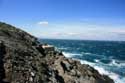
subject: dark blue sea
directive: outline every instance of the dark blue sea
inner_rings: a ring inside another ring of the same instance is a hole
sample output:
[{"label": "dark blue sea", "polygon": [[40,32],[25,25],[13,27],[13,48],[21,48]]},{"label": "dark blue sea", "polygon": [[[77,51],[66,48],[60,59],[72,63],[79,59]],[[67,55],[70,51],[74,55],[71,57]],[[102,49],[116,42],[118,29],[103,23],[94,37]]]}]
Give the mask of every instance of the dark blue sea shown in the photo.
[{"label": "dark blue sea", "polygon": [[81,40],[67,40],[51,39],[40,39],[41,43],[47,43],[55,46],[60,50],[61,50],[66,57],[75,59],[79,60],[82,64],[88,64],[96,69],[102,74],[108,75],[110,77],[115,80],[115,83],[125,83],[125,42],[117,41],[97,41]]}]

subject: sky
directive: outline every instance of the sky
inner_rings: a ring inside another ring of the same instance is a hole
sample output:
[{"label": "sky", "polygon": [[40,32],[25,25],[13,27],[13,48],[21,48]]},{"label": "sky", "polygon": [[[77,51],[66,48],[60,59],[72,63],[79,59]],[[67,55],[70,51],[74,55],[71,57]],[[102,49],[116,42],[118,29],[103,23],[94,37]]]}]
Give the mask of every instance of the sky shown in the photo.
[{"label": "sky", "polygon": [[63,39],[68,39],[97,40],[110,40],[121,41],[125,41],[125,0],[0,0],[0,21],[5,22],[11,24],[28,32],[35,36],[40,38]]}]

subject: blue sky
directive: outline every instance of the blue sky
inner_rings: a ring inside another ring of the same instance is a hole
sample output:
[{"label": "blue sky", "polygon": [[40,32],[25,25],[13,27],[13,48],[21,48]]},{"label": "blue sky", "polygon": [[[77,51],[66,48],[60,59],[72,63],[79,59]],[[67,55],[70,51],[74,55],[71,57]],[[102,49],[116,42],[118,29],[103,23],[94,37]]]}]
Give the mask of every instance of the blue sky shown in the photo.
[{"label": "blue sky", "polygon": [[125,41],[125,0],[0,0],[0,21],[6,22],[14,25],[38,37],[45,38],[74,39],[78,39],[97,40],[112,40]]}]

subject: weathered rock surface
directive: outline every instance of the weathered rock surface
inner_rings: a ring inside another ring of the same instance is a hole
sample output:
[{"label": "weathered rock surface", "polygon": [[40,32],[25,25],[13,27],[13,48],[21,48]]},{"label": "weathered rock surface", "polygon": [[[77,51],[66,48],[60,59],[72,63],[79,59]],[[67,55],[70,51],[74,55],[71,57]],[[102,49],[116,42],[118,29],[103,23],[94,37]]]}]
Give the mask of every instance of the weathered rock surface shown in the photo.
[{"label": "weathered rock surface", "polygon": [[83,65],[78,61],[77,61],[70,59],[65,58],[61,53],[54,51],[50,51],[45,52],[45,50],[41,47],[39,47],[39,43],[40,44],[35,37],[25,32],[10,25],[3,23],[0,22],[0,83],[114,83],[112,79],[111,79],[107,76],[99,74],[98,71],[88,65],[83,64]]}]

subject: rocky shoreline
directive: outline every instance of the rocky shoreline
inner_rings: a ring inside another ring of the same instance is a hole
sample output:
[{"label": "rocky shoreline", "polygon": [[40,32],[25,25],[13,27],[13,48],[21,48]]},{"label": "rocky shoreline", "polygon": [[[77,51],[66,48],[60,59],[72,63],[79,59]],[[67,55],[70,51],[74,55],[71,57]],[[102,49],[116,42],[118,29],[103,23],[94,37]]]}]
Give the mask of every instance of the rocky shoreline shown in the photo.
[{"label": "rocky shoreline", "polygon": [[16,28],[15,27],[5,23],[0,22],[0,83],[114,83],[114,81],[110,78],[108,76],[99,74],[99,72],[90,66],[85,64],[80,64],[80,62],[78,61],[66,58],[62,53],[55,50],[54,49],[52,46],[51,49],[46,49],[46,46],[43,47],[43,44],[39,43],[39,41],[33,36],[29,34],[28,33]]}]

